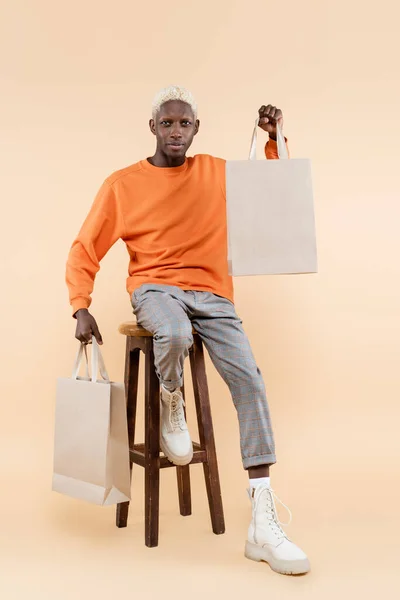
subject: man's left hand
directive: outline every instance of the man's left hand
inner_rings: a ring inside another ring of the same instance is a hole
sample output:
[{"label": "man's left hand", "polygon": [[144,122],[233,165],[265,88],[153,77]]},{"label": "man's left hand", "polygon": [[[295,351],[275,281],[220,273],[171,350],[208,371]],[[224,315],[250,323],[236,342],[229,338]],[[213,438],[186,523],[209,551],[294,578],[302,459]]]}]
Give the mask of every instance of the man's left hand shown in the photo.
[{"label": "man's left hand", "polygon": [[270,104],[266,106],[264,104],[259,110],[259,125],[262,129],[268,133],[271,139],[276,140],[277,138],[277,126],[279,125],[282,130],[283,124],[283,115],[282,111],[273,105]]}]

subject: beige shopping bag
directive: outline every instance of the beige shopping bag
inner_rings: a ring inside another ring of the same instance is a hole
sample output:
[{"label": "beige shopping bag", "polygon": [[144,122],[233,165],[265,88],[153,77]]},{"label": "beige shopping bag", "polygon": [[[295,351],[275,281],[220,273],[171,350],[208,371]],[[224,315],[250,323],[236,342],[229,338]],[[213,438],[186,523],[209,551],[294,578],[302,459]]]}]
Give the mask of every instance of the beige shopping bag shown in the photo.
[{"label": "beige shopping bag", "polygon": [[[105,368],[99,346],[93,336],[92,345],[91,378],[89,375],[86,346],[80,346],[71,378],[60,378],[57,382],[57,395],[56,399],[53,490],[77,498],[101,505],[110,505],[130,500],[130,473],[127,420],[124,385],[110,381]],[[86,360],[86,377],[77,377],[84,353]],[[99,369],[102,380],[96,379]]]},{"label": "beige shopping bag", "polygon": [[256,160],[256,148],[258,123],[257,119],[252,138],[249,160],[235,161],[226,161],[227,220],[228,224],[228,259],[230,274],[235,276],[250,275],[300,273],[317,273],[317,254],[310,160],[306,159],[288,159],[287,149],[283,135],[279,128],[277,137],[279,160]]}]

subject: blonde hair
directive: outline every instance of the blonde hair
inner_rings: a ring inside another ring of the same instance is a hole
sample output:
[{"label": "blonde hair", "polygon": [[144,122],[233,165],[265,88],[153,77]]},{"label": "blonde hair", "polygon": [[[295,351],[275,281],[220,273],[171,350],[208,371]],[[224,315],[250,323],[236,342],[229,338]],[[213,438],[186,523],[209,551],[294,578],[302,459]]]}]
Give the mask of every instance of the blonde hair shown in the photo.
[{"label": "blonde hair", "polygon": [[173,100],[178,100],[188,104],[191,108],[194,114],[194,118],[197,119],[197,105],[193,96],[190,91],[182,87],[178,86],[170,86],[159,91],[156,95],[153,100],[152,107],[152,115],[154,120],[162,105],[167,102]]}]

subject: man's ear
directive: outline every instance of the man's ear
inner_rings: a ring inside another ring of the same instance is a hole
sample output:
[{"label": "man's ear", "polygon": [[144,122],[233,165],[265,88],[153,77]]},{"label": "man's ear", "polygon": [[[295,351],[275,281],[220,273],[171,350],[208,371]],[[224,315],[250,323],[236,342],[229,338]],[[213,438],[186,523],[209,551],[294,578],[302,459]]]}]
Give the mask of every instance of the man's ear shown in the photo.
[{"label": "man's ear", "polygon": [[200,125],[200,121],[197,119],[195,123],[195,131],[194,135],[196,135],[198,133]]},{"label": "man's ear", "polygon": [[155,123],[153,119],[150,119],[149,122],[149,127],[151,131],[155,136],[156,134],[155,127]]}]

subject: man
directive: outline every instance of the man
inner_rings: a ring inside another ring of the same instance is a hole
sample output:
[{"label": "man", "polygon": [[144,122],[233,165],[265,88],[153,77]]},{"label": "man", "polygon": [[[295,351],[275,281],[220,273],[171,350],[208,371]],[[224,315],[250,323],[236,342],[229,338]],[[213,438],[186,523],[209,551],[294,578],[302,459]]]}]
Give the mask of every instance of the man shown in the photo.
[{"label": "man", "polygon": [[[184,361],[193,342],[192,324],[201,337],[217,370],[229,387],[238,414],[243,465],[250,477],[248,493],[252,504],[252,515],[245,552],[247,558],[267,562],[277,572],[288,574],[306,573],[310,568],[307,556],[285,534],[278,519],[273,491],[270,485],[269,466],[276,462],[274,441],[264,383],[233,302],[233,282],[228,273],[225,180],[225,161],[208,155],[185,157],[199,128],[196,103],[189,91],[174,85],[158,93],[154,100],[150,130],[156,137],[157,143],[155,155],[115,173],[105,180],[69,254],[66,277],[74,316],[77,320],[76,339],[89,344],[92,335],[102,344],[101,334],[94,318],[88,311],[95,278],[101,260],[113,244],[120,238],[126,243],[130,258],[127,288],[138,323],[153,334],[156,371],[161,383],[161,450],[176,465],[187,465],[192,459],[192,441],[186,424],[181,391]],[[271,105],[259,108],[259,126],[270,135],[265,150],[268,159],[278,159],[276,134],[283,121],[282,111]]]}]

